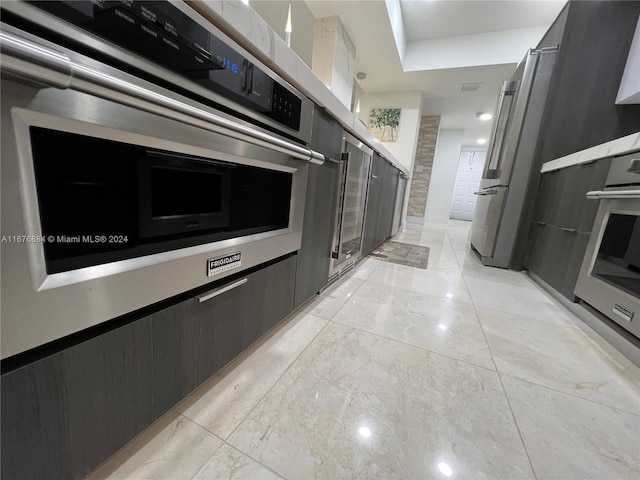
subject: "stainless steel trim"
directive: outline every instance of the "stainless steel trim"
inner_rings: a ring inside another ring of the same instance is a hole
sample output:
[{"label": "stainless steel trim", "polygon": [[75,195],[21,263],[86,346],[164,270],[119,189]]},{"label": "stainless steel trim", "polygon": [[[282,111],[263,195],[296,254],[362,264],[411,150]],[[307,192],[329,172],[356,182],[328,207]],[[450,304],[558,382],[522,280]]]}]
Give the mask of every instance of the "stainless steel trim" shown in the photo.
[{"label": "stainless steel trim", "polygon": [[199,303],[202,303],[213,298],[222,294],[238,287],[248,282],[248,278],[246,276],[245,278],[229,284],[225,286],[196,296],[195,298],[198,299]]},{"label": "stainless steel trim", "polygon": [[354,136],[344,131],[343,136],[343,140],[344,140],[354,145],[355,147],[369,155],[372,156],[374,151],[368,145],[364,144],[361,140]]},{"label": "stainless steel trim", "polygon": [[496,189],[492,187],[492,188],[479,191],[473,193],[473,194],[478,196],[489,195],[496,195],[497,193],[497,189]]},{"label": "stainless steel trim", "polygon": [[640,190],[623,190],[621,191],[591,191],[586,193],[586,198],[591,199],[640,199]]},{"label": "stainless steel trim", "polygon": [[[290,155],[295,158],[321,165],[326,161],[324,155],[302,146],[281,139],[198,108],[186,104],[73,61],[61,53],[6,32],[0,32],[0,40],[3,72],[34,80],[59,88],[67,88],[87,93],[198,127]],[[32,57],[36,59],[37,63],[31,64]]]},{"label": "stainless steel trim", "polygon": [[555,47],[544,47],[540,49],[535,49],[531,50],[531,54],[534,55],[549,53],[554,53],[558,52],[559,48],[558,46],[553,46]]},{"label": "stainless steel trim", "polygon": [[328,157],[324,156],[325,162],[328,162],[340,165],[340,160],[335,159]]}]

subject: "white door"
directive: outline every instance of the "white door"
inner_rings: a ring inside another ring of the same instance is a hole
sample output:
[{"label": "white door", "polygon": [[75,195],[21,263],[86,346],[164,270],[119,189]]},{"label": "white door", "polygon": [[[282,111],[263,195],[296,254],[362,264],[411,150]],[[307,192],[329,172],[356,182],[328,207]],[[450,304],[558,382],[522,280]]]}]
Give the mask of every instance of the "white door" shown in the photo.
[{"label": "white door", "polygon": [[478,190],[482,176],[483,167],[486,155],[486,151],[463,151],[460,156],[449,217],[453,219],[468,220],[472,220],[476,202],[476,197],[473,193]]}]

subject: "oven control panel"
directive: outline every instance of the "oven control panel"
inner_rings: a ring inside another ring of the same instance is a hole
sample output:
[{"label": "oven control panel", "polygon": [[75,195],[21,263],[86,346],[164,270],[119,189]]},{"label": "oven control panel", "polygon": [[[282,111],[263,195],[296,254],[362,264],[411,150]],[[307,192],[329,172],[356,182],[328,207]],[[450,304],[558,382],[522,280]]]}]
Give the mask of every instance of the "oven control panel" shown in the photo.
[{"label": "oven control panel", "polygon": [[302,103],[300,98],[211,32],[167,1],[97,0],[66,0],[62,1],[29,1],[34,5],[56,16],[103,38],[154,63],[183,76],[206,88],[224,96],[299,132]]}]

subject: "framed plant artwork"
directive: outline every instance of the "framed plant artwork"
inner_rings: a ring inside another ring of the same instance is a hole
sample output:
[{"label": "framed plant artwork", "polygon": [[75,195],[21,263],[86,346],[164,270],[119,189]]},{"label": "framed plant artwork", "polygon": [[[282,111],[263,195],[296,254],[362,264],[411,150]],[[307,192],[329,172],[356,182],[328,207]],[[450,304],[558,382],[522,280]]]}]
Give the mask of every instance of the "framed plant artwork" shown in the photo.
[{"label": "framed plant artwork", "polygon": [[382,142],[395,142],[397,139],[401,110],[400,108],[375,108],[371,110],[369,117],[369,130]]}]

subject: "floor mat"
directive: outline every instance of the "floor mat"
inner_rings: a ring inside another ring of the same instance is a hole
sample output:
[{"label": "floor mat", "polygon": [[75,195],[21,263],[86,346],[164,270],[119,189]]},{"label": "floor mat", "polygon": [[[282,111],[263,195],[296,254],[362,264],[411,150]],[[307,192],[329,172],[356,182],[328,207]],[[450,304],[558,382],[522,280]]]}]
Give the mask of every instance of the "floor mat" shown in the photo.
[{"label": "floor mat", "polygon": [[383,261],[419,268],[426,269],[428,264],[429,248],[423,246],[391,241],[387,241],[371,252],[370,256]]}]

